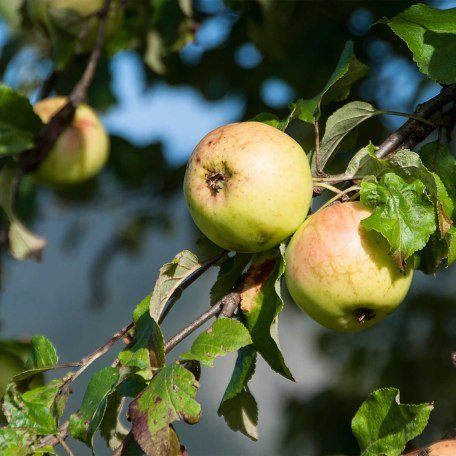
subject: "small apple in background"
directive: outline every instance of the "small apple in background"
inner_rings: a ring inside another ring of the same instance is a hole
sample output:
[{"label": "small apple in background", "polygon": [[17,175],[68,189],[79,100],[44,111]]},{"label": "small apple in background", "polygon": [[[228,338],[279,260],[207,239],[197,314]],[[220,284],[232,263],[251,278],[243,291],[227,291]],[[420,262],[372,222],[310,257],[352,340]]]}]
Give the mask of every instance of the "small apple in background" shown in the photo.
[{"label": "small apple in background", "polygon": [[[78,106],[72,123],[62,134],[34,174],[38,181],[57,188],[80,183],[93,177],[100,172],[108,159],[109,151],[109,139],[102,124],[97,115],[88,105],[83,104]],[[42,100],[34,106],[34,110],[44,123],[48,123],[51,118],[68,100],[64,97],[55,97]]]},{"label": "small apple in background", "polygon": [[269,250],[291,235],[304,220],[309,210],[313,190],[312,177],[307,157],[298,143],[288,135],[268,125],[257,122],[245,122],[225,125],[214,130],[204,137],[196,147],[189,160],[184,181],[184,194],[192,217],[199,229],[212,241],[223,248],[240,252],[257,252]]},{"label": "small apple in background", "polygon": [[286,265],[285,274],[286,283],[291,296],[295,302],[315,320],[328,328],[340,331],[356,331],[371,326],[384,318],[400,305],[409,290],[413,274],[412,268],[408,266],[404,272],[400,271],[394,259],[388,254],[389,246],[387,242],[378,232],[364,230],[360,225],[361,220],[368,217],[372,213],[359,202],[348,202],[327,207],[309,217],[294,235],[287,248],[285,256]]},{"label": "small apple in background", "polygon": [[[52,36],[52,27],[56,26],[65,31],[80,38],[77,48],[77,52],[90,52],[96,42],[99,20],[95,15],[104,6],[104,0],[27,0],[27,9],[30,19],[34,22],[40,24]],[[115,0],[111,2],[105,29],[105,36],[108,37],[119,27],[122,17],[122,12],[118,0]]]}]

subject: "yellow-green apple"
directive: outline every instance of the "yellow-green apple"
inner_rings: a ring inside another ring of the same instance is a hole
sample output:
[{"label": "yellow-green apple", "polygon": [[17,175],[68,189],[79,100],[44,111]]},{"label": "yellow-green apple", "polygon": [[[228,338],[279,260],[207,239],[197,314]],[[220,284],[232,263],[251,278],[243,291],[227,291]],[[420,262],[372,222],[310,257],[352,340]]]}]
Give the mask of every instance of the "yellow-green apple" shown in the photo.
[{"label": "yellow-green apple", "polygon": [[356,331],[371,326],[384,318],[400,305],[410,288],[413,272],[409,265],[403,272],[399,269],[394,259],[388,254],[389,246],[385,238],[375,231],[366,231],[359,223],[372,213],[359,202],[347,202],[326,207],[308,218],[293,236],[286,250],[285,259],[286,264],[285,273],[286,284],[293,300],[316,321],[329,328],[340,331]]},{"label": "yellow-green apple", "polygon": [[5,351],[0,351],[0,400],[2,399],[6,389],[7,384],[10,382],[13,376],[19,373],[23,370],[24,363],[19,356],[9,352]]},{"label": "yellow-green apple", "polygon": [[[97,115],[88,105],[83,104],[78,106],[72,123],[60,136],[49,153],[41,163],[35,173],[36,178],[41,182],[56,187],[62,187],[83,182],[98,174],[107,161],[109,153],[109,139],[101,122]],[[33,107],[35,111],[46,124],[51,118],[68,100],[64,97],[55,97],[42,100]]]},{"label": "yellow-green apple", "polygon": [[313,191],[312,178],[308,160],[301,146],[293,139],[285,133],[265,124],[257,122],[243,122],[225,125],[214,130],[204,137],[195,148],[189,160],[184,181],[184,194],[192,217],[199,229],[212,241],[223,248],[240,252],[258,252],[270,249],[291,235],[301,225],[309,210]]},{"label": "yellow-green apple", "polygon": [[[79,44],[77,47],[77,52],[86,52],[90,51],[95,43],[96,39],[99,21],[95,14],[97,11],[101,10],[104,4],[104,0],[27,0],[27,5],[29,17],[34,21],[42,25],[51,34],[52,27],[55,25],[71,34],[76,35],[80,38]],[[122,17],[122,12],[118,0],[115,0],[111,2],[105,29],[105,35],[109,37],[118,27]]]}]

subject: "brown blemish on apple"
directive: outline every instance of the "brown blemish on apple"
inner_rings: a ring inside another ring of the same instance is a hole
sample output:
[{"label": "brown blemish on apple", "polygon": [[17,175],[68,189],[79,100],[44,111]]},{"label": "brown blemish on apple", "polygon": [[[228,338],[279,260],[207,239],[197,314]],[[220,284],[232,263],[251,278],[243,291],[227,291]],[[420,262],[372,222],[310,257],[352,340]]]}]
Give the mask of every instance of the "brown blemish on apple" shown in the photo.
[{"label": "brown blemish on apple", "polygon": [[272,273],[277,262],[277,256],[270,258],[259,264],[252,264],[247,273],[241,293],[241,300],[240,307],[244,312],[248,312],[252,310],[263,285]]}]

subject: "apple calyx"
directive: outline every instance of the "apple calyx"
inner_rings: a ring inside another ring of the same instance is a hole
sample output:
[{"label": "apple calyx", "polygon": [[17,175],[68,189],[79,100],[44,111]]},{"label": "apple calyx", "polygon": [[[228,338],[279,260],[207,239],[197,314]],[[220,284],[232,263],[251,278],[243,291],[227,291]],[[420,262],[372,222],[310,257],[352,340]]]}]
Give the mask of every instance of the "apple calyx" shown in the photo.
[{"label": "apple calyx", "polygon": [[358,318],[357,319],[360,324],[363,324],[371,320],[375,319],[376,315],[376,314],[375,310],[367,308],[359,308],[355,311],[356,313]]},{"label": "apple calyx", "polygon": [[221,189],[222,190],[225,184],[225,176],[220,172],[211,172],[206,175],[206,182],[211,191],[214,195],[218,193]]}]

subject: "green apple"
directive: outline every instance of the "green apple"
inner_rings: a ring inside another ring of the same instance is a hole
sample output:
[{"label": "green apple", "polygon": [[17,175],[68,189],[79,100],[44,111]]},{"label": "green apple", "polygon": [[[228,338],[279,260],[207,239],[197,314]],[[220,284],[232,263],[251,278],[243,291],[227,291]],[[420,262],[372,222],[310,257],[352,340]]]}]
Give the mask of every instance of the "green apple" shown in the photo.
[{"label": "green apple", "polygon": [[301,146],[289,136],[273,127],[257,122],[245,122],[225,125],[214,130],[205,136],[196,147],[189,160],[184,181],[184,194],[192,217],[199,229],[212,241],[223,248],[240,252],[257,252],[269,250],[291,235],[301,225],[309,210],[313,191],[312,178],[308,160]]},{"label": "green apple", "polygon": [[388,254],[389,246],[387,242],[378,232],[364,230],[360,224],[361,220],[368,217],[372,213],[359,202],[348,202],[330,206],[317,212],[306,220],[292,238],[286,250],[285,259],[286,264],[285,273],[286,284],[293,300],[316,321],[329,328],[340,331],[356,331],[371,326],[384,318],[400,305],[409,290],[414,270],[409,266],[401,272],[394,259]]},{"label": "green apple", "polygon": [[[77,109],[72,123],[60,136],[47,156],[39,166],[35,173],[37,180],[43,183],[57,188],[80,183],[93,177],[100,172],[108,159],[109,151],[109,139],[101,122],[97,115],[88,105],[82,104]],[[34,107],[35,111],[46,124],[51,118],[67,101],[65,97],[53,97],[38,102]]]}]

